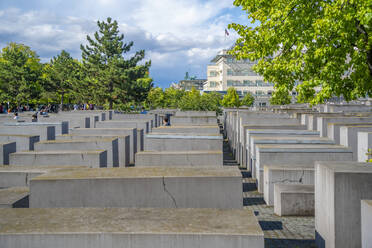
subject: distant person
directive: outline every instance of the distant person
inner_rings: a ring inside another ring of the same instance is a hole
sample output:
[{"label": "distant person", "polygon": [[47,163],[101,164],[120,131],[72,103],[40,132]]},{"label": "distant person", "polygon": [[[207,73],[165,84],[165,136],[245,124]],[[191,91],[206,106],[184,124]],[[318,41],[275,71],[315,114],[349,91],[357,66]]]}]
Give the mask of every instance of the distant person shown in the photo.
[{"label": "distant person", "polygon": [[164,117],[163,121],[163,125],[166,126],[170,126],[169,119],[166,117]]},{"label": "distant person", "polygon": [[141,112],[139,113],[143,114],[147,114],[147,110],[144,110],[146,109],[142,107]]},{"label": "distant person", "polygon": [[35,112],[32,116],[32,122],[37,122],[38,116],[38,112]]},{"label": "distant person", "polygon": [[16,120],[19,120],[19,117],[17,112],[14,113],[14,118],[12,119]]}]

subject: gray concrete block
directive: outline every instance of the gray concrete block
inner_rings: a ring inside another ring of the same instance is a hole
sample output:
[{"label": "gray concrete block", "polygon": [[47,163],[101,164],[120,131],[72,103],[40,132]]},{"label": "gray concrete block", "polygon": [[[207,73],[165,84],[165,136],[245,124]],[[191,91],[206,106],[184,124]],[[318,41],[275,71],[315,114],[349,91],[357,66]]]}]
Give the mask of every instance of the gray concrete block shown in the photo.
[{"label": "gray concrete block", "polygon": [[342,248],[354,248],[361,247],[361,199],[372,199],[372,167],[369,163],[347,162],[343,162],[316,162],[315,167],[315,220],[316,242],[319,247]]},{"label": "gray concrete block", "polygon": [[81,129],[83,128],[80,128],[71,130],[72,135],[100,135],[98,136],[107,135],[115,135],[120,136],[125,135],[129,135],[130,139],[130,163],[134,163],[134,158],[135,160],[134,154],[137,153],[137,129],[135,128],[87,128]]},{"label": "gray concrete block", "polygon": [[119,167],[124,167],[129,166],[130,162],[130,136],[128,135],[116,136],[118,135],[90,135],[68,134],[70,135],[66,135],[58,136],[55,138],[58,140],[86,140],[99,139],[97,140],[106,139],[118,139],[118,147]]},{"label": "gray concrete block", "polygon": [[214,111],[176,111],[174,115],[174,116],[183,117],[199,117],[197,116],[204,117],[216,117],[216,112]]},{"label": "gray concrete block", "polygon": [[119,143],[118,138],[108,138],[104,139],[85,139],[77,140],[79,139],[71,140],[65,140],[43,141],[39,142],[35,144],[35,151],[56,151],[60,150],[62,151],[77,150],[103,150],[107,151],[107,167],[119,167]]},{"label": "gray concrete block", "polygon": [[[10,123],[4,123],[3,125],[7,127],[19,127],[23,128],[28,129],[31,127],[38,127],[53,126],[55,127],[55,131],[54,135],[57,135],[68,134],[69,130],[69,123],[66,121],[60,121],[56,122],[30,122]],[[49,133],[48,137],[49,140],[53,140]]]},{"label": "gray concrete block", "polygon": [[30,207],[34,208],[67,207],[132,207],[139,208],[143,207],[158,208],[243,208],[242,177],[239,168],[183,168],[153,167],[151,168],[123,168],[89,169],[55,171],[33,178],[30,183]]},{"label": "gray concrete block", "polygon": [[170,122],[172,126],[177,126],[196,125],[215,125],[217,124],[217,120],[216,116],[173,116],[170,118]]},{"label": "gray concrete block", "polygon": [[256,145],[256,160],[254,168],[253,166],[252,176],[257,179],[257,186],[259,192],[263,192],[263,169],[265,165],[272,164],[274,165],[279,164],[287,163],[292,164],[304,164],[310,165],[317,161],[336,161],[340,160],[345,161],[352,161],[352,151],[342,146],[332,145],[309,145],[300,144],[296,145]]},{"label": "gray concrete block", "polygon": [[0,165],[9,165],[9,157],[11,153],[15,153],[16,151],[16,143],[14,142],[10,142],[12,143],[0,143]]},{"label": "gray concrete block", "polygon": [[144,129],[145,133],[147,133],[151,131],[151,127],[148,120],[124,120],[116,121],[111,120],[111,121],[100,122],[96,123],[96,127],[99,128],[131,128]]},{"label": "gray concrete block", "polygon": [[372,221],[372,200],[362,200],[361,203],[361,229],[362,235],[361,233],[362,239],[362,248],[367,248],[372,247],[372,238],[370,230]]},{"label": "gray concrete block", "polygon": [[281,164],[283,165],[265,165],[264,168],[263,184],[264,190],[264,199],[267,205],[271,206],[274,205],[274,185],[278,183],[283,184],[297,184],[314,185],[314,166],[312,165]]},{"label": "gray concrete block", "polygon": [[11,134],[20,135],[29,135],[36,136],[34,135],[40,136],[40,140],[54,140],[56,131],[55,130],[55,126],[44,126],[30,125],[26,127],[24,126],[2,126],[0,129],[0,134],[4,134],[7,135]]},{"label": "gray concrete block", "polygon": [[4,166],[0,166],[0,188],[19,187],[29,187],[29,181],[34,177],[47,173],[47,172],[62,169],[70,169],[68,170],[86,168],[85,166],[47,166],[49,167],[41,166],[25,166],[8,165]]},{"label": "gray concrete block", "polygon": [[333,139],[336,143],[337,144],[341,144],[341,137],[340,128],[343,126],[366,126],[368,125],[372,127],[372,122],[370,123],[355,123],[351,121],[352,122],[342,123],[328,123],[327,129],[327,134],[328,138]]},{"label": "gray concrete block", "polygon": [[209,125],[203,126],[191,126],[187,125],[189,126],[161,126],[152,130],[153,133],[191,133],[198,134],[196,133],[205,134],[219,134],[220,130],[218,126],[217,125],[213,125],[207,126]]},{"label": "gray concrete block", "polygon": [[35,143],[40,141],[40,136],[30,135],[16,135],[8,134],[10,135],[4,134],[0,134],[0,143],[6,143],[15,142],[16,144],[16,151],[33,150],[34,150],[34,145]]},{"label": "gray concrete block", "polygon": [[371,123],[372,121],[372,117],[355,117],[349,116],[351,117],[347,117],[343,116],[345,117],[318,117],[317,120],[317,129],[320,133],[320,136],[323,137],[327,137],[328,125],[328,123]]},{"label": "gray concrete block", "polygon": [[81,151],[76,150],[72,151],[41,151],[37,152],[33,151],[28,151],[18,152],[10,154],[10,165],[23,165],[46,166],[79,165],[87,166],[92,168],[103,167],[107,167],[107,152],[103,150],[89,151]]},{"label": "gray concrete block", "polygon": [[[358,137],[358,133],[361,132],[365,132],[372,131],[372,126],[344,126],[340,127],[340,141],[341,145],[349,147],[352,150],[353,154],[353,161],[358,161],[358,157],[360,152],[362,157],[365,153],[363,155],[363,151],[367,151],[366,147],[365,146],[363,150],[362,146],[359,150],[358,145],[358,141],[359,141]],[[362,161],[358,162],[365,162],[366,160]]]},{"label": "gray concrete block", "polygon": [[[264,235],[252,211],[244,209],[158,209],[88,208],[61,208],[59,209],[5,209],[0,212],[0,247],[5,248],[23,247],[34,248],[67,247],[72,248],[97,248],[104,247],[119,248],[123,247],[134,248],[154,247],[171,248],[201,247],[206,248],[264,248]],[[40,225],[34,225],[37,221]]]},{"label": "gray concrete block", "polygon": [[357,135],[357,142],[358,142],[357,146],[358,162],[368,162],[368,161],[371,157],[372,156],[367,154],[371,153],[367,150],[372,148],[372,132],[358,132]]},{"label": "gray concrete block", "polygon": [[274,213],[280,216],[314,216],[314,185],[294,184],[274,184]]},{"label": "gray concrete block", "polygon": [[186,151],[209,150],[222,150],[222,145],[223,139],[221,135],[197,135],[163,134],[156,134],[150,133],[145,136],[146,141],[145,144],[145,151]]},{"label": "gray concrete block", "polygon": [[171,167],[184,166],[200,167],[211,166],[219,167],[223,166],[223,155],[222,151],[144,151],[136,154],[136,166],[142,167],[157,166],[167,166]]},{"label": "gray concrete block", "polygon": [[20,201],[29,195],[29,189],[26,187],[11,187],[13,188],[0,189],[0,208],[5,208],[24,207],[29,207],[22,204],[17,205]]}]

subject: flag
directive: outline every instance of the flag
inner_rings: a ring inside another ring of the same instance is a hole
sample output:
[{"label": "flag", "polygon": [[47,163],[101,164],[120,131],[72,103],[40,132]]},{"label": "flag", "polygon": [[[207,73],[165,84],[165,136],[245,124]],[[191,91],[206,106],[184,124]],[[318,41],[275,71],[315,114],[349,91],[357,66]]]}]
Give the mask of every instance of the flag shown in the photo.
[{"label": "flag", "polygon": [[225,27],[225,35],[228,36],[229,36],[229,33],[227,29]]}]

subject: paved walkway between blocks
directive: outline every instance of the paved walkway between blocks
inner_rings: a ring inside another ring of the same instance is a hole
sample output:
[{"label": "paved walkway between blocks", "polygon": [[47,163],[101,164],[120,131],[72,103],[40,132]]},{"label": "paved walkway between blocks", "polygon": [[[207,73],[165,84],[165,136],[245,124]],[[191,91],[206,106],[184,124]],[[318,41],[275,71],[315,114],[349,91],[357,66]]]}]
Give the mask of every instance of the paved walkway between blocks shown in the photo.
[{"label": "paved walkway between blocks", "polygon": [[[274,208],[265,204],[262,194],[257,191],[255,179],[251,178],[250,173],[243,169],[241,169],[243,177],[243,194],[244,198],[243,200],[244,208],[251,209],[257,217],[260,225],[264,232],[265,242],[265,248],[316,248],[315,241],[315,232],[314,217],[281,217],[274,214]],[[224,145],[224,166],[239,166],[234,159],[231,151],[225,140]]]}]

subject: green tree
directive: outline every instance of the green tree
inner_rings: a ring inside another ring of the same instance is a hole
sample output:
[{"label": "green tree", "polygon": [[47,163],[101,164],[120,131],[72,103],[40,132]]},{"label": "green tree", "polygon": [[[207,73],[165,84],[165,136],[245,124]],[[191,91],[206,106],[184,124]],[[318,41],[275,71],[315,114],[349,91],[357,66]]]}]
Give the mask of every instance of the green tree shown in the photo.
[{"label": "green tree", "polygon": [[[333,0],[308,1],[296,0],[290,1],[280,0],[276,1],[266,0],[235,0],[234,5],[241,7],[256,26],[250,27],[234,23],[229,25],[240,35],[232,52],[239,59],[258,60],[258,64],[253,68],[259,73],[264,76],[265,80],[276,83],[279,87],[284,86],[289,90],[293,90],[296,81],[302,82],[302,86],[297,87],[301,101],[309,101],[313,104],[320,103],[333,96],[342,96],[347,100],[358,98],[372,93],[372,6],[370,0]],[[317,93],[310,90],[316,87],[323,88]]]},{"label": "green tree", "polygon": [[243,98],[241,101],[241,105],[246,106],[252,106],[254,102],[255,99],[250,92],[247,92],[247,93]]},{"label": "green tree", "polygon": [[202,98],[199,91],[192,87],[191,91],[186,92],[181,98],[178,107],[183,111],[190,110],[194,110],[198,111],[200,110],[204,110],[201,103],[202,103],[201,100]]},{"label": "green tree", "polygon": [[203,110],[208,111],[214,111],[218,114],[221,114],[222,112],[221,105],[222,97],[220,93],[216,92],[209,92],[211,93],[206,93],[202,94],[201,99],[201,105],[203,106]]},{"label": "green tree", "polygon": [[273,105],[286,105],[291,103],[291,101],[292,97],[290,96],[289,91],[285,86],[278,86],[280,87],[276,87],[271,98],[270,99],[270,104]]},{"label": "green tree", "polygon": [[228,87],[227,93],[223,98],[221,104],[222,102],[222,106],[227,107],[237,107],[237,108],[241,106],[241,100],[240,102],[239,96],[235,88],[231,87],[229,89]]},{"label": "green tree", "polygon": [[163,89],[159,87],[155,87],[150,90],[147,97],[146,102],[147,107],[155,109],[158,108],[164,108],[165,103],[165,95]]},{"label": "green tree", "polygon": [[14,106],[19,106],[20,104],[31,103],[37,103],[43,90],[42,85],[42,70],[43,66],[40,62],[39,58],[36,53],[29,48],[29,47],[22,44],[10,43],[0,52],[0,102],[9,102]]},{"label": "green tree", "polygon": [[92,88],[96,102],[105,105],[111,109],[116,104],[120,105],[130,101],[134,101],[139,102],[147,97],[147,93],[152,86],[152,81],[148,75],[151,62],[146,62],[140,65],[137,64],[145,58],[145,50],[137,51],[133,56],[126,60],[123,55],[129,52],[133,45],[132,41],[128,43],[123,43],[124,35],[119,33],[118,23],[109,17],[106,22],[97,22],[100,31],[94,33],[94,39],[87,35],[87,40],[89,44],[85,46],[81,45],[82,55],[84,66]]},{"label": "green tree", "polygon": [[178,108],[179,106],[180,99],[185,95],[185,90],[175,89],[171,87],[164,90],[164,107],[169,108]]},{"label": "green tree", "polygon": [[46,64],[44,68],[46,82],[44,85],[45,90],[50,94],[54,94],[56,97],[60,97],[61,110],[64,103],[64,98],[66,94],[71,94],[75,89],[78,85],[77,81],[79,80],[80,66],[78,61],[73,59],[68,52],[62,50],[60,54],[52,58],[49,64]]}]

